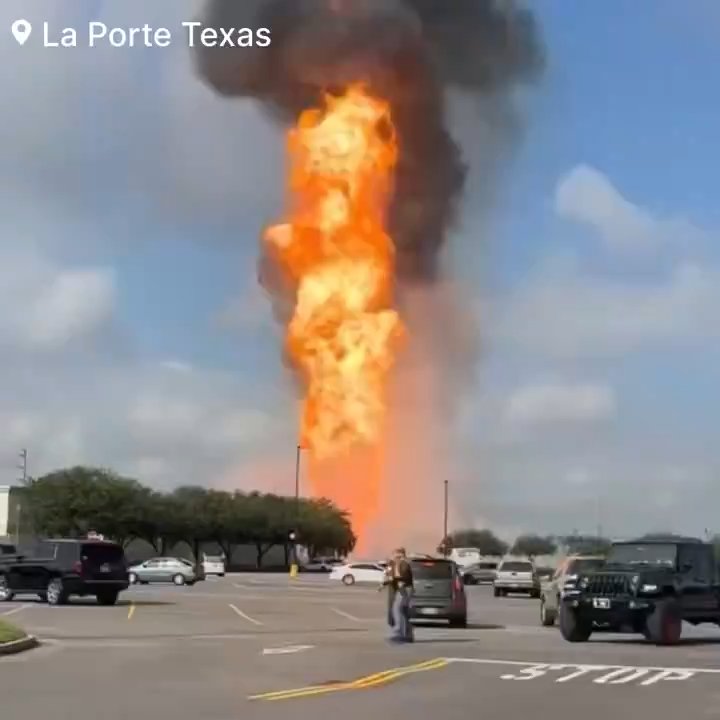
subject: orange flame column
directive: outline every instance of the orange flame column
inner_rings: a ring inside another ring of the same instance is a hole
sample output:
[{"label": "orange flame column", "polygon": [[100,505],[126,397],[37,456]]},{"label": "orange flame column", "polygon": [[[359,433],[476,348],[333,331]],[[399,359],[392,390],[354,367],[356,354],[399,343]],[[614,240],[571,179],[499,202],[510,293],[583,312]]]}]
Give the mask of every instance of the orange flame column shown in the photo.
[{"label": "orange flame column", "polygon": [[[398,313],[392,309],[394,246],[384,227],[398,152],[389,104],[368,94],[362,86],[352,86],[341,96],[327,96],[325,108],[305,111],[289,134],[291,214],[286,223],[273,226],[266,231],[265,240],[275,258],[291,280],[296,291],[295,311],[288,325],[286,340],[289,353],[304,380],[305,394],[301,424],[302,444],[310,450],[314,461],[333,465],[336,484],[363,481],[343,472],[343,457],[348,463],[357,451],[379,450],[382,444],[386,411],[385,385],[403,329]],[[369,514],[360,505],[377,503],[378,477],[368,478],[364,490],[375,497],[364,497],[362,488],[338,488],[337,498],[352,498],[353,507],[347,507],[355,521]],[[328,487],[314,487],[335,500]],[[382,472],[378,463],[373,461],[374,473]]]}]

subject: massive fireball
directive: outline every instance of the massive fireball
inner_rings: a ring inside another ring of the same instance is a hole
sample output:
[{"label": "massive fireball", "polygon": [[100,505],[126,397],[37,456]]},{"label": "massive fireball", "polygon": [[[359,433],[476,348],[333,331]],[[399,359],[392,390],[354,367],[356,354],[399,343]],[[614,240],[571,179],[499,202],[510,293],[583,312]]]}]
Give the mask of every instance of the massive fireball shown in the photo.
[{"label": "massive fireball", "polygon": [[[393,188],[393,177],[398,151],[389,105],[356,84],[339,96],[327,95],[324,107],[303,112],[288,138],[290,212],[285,222],[268,228],[264,240],[289,279],[296,294],[293,314],[286,330],[287,352],[301,375],[305,394],[301,420],[300,443],[312,454],[311,477],[314,492],[338,501],[351,513],[357,532],[370,520],[378,501],[380,458],[386,412],[386,384],[403,327],[393,306],[394,246],[384,227]],[[364,456],[364,477],[359,479],[354,464]],[[346,487],[360,482],[362,487]]]}]

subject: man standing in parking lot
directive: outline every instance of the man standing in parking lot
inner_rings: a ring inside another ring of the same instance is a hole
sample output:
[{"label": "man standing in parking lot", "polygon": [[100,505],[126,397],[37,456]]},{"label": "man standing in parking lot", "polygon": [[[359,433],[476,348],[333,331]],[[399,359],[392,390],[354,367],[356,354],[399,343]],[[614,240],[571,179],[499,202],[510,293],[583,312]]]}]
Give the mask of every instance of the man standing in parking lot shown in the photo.
[{"label": "man standing in parking lot", "polygon": [[410,603],[413,586],[413,577],[412,570],[404,549],[400,548],[395,551],[393,560],[389,566],[390,580],[390,591],[392,598],[392,629],[390,640],[397,643],[414,642],[413,629],[409,619]]},{"label": "man standing in parking lot", "polygon": [[383,582],[379,590],[386,590],[387,596],[387,622],[389,627],[392,628],[394,624],[393,613],[393,609],[395,593],[392,576],[393,559],[391,556],[388,560],[385,566]]}]

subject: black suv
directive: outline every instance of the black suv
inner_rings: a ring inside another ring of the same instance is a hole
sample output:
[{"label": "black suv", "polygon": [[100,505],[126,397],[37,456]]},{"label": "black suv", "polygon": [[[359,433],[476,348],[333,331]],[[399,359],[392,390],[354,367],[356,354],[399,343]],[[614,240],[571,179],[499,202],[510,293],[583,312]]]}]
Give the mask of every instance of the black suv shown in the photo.
[{"label": "black suv", "polygon": [[570,642],[586,642],[593,632],[626,632],[643,634],[648,640],[660,645],[676,644],[680,639],[683,620],[695,625],[702,623],[720,624],[720,579],[712,545],[693,538],[668,537],[614,543],[602,570],[587,572],[569,578],[562,590],[560,613],[560,629],[563,637]]},{"label": "black suv", "polygon": [[34,594],[52,605],[65,604],[70,596],[95,596],[100,605],[114,605],[120,592],[129,587],[127,566],[123,548],[115,543],[97,540],[81,539],[54,539],[40,542],[31,553],[0,558],[0,601],[10,601],[15,595]]}]

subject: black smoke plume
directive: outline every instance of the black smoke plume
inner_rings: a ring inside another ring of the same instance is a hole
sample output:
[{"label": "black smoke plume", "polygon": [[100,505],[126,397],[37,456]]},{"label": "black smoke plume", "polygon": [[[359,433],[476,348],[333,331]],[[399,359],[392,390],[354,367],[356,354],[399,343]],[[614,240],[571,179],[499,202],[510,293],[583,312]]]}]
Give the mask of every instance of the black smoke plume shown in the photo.
[{"label": "black smoke plume", "polygon": [[446,90],[453,87],[483,97],[483,107],[491,112],[495,103],[504,108],[514,87],[535,80],[543,66],[543,51],[534,16],[511,0],[209,0],[202,21],[207,27],[268,27],[273,35],[270,48],[197,47],[197,63],[203,78],[223,95],[254,97],[282,116],[292,120],[301,110],[319,104],[322,93],[364,80],[369,90],[390,101],[399,141],[399,155],[389,229],[397,250],[396,267],[399,282],[432,282],[438,275],[441,251],[464,184],[465,168],[461,155],[446,126]]}]

